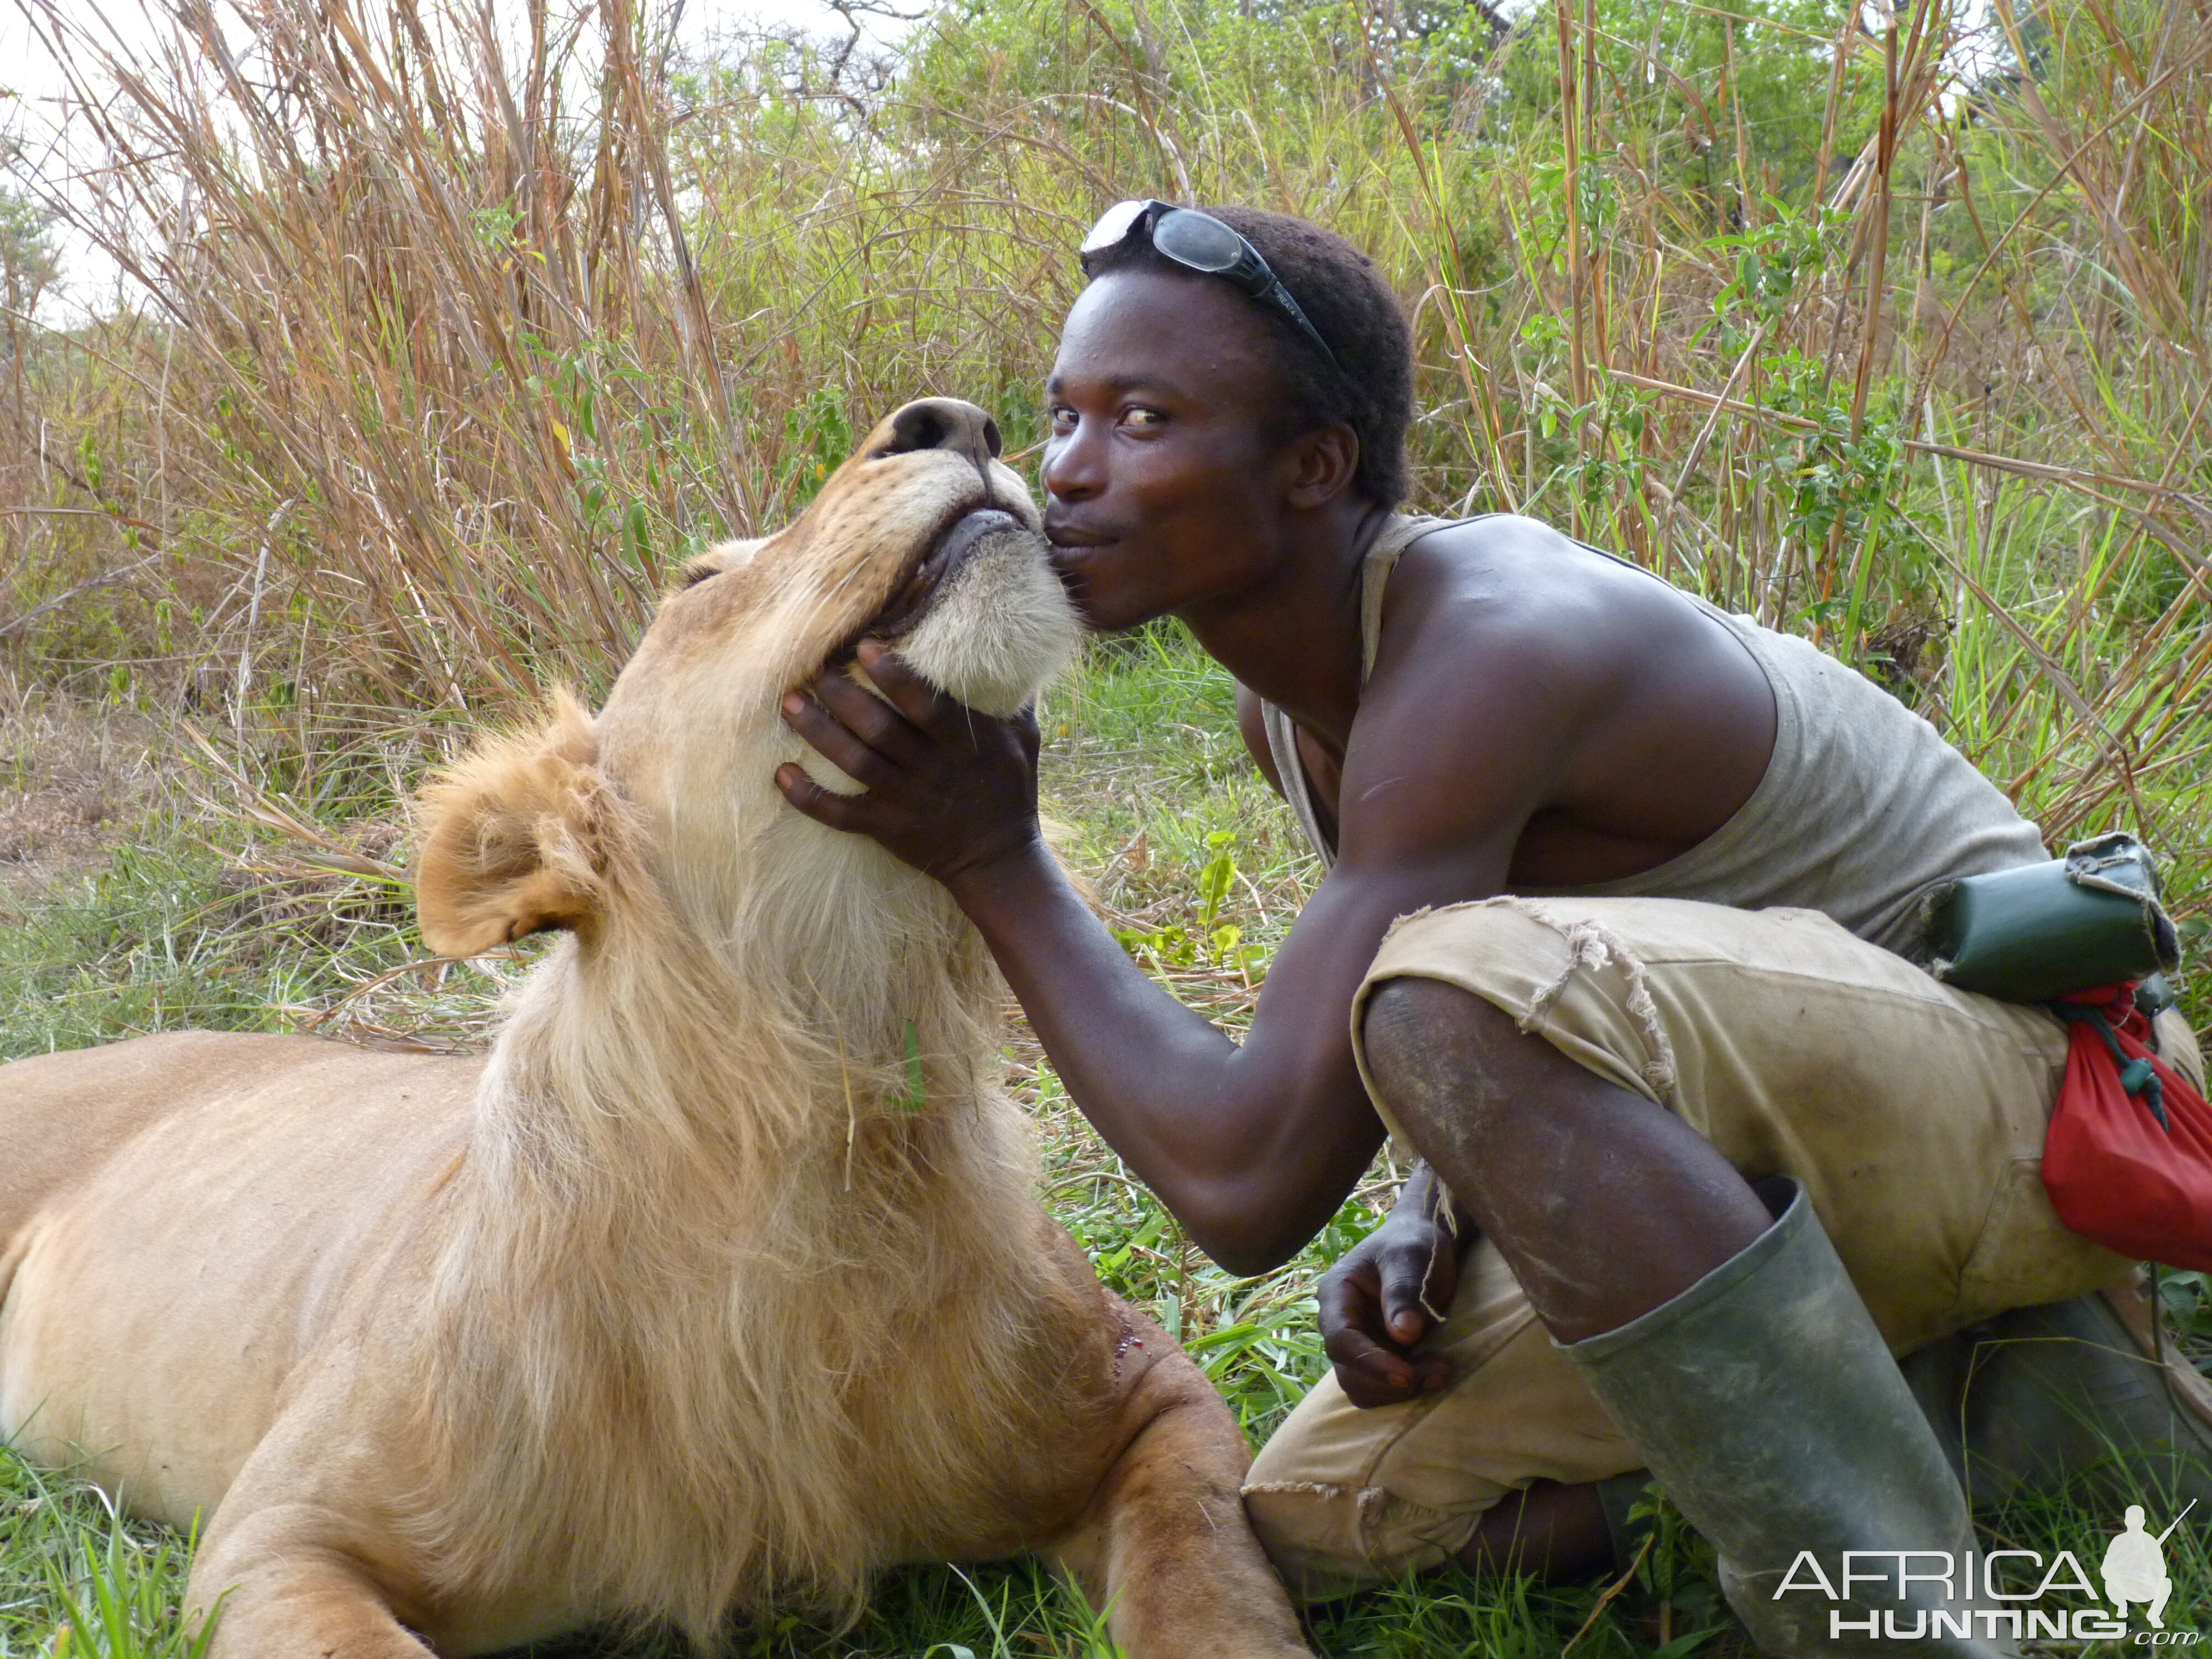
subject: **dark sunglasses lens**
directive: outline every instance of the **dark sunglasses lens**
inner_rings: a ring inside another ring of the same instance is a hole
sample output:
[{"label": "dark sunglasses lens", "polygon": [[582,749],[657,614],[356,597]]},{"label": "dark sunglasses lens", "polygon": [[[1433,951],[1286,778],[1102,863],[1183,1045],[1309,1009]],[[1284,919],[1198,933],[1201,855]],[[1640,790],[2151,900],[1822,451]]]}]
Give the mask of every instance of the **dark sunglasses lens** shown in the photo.
[{"label": "dark sunglasses lens", "polygon": [[1093,253],[1117,245],[1126,238],[1133,224],[1149,204],[1145,199],[1132,199],[1121,202],[1108,209],[1093,226],[1081,245],[1080,253]]},{"label": "dark sunglasses lens", "polygon": [[1185,209],[1163,216],[1153,228],[1152,243],[1158,250],[1186,266],[1212,273],[1224,273],[1237,266],[1245,253],[1243,239],[1225,224],[1203,213]]}]

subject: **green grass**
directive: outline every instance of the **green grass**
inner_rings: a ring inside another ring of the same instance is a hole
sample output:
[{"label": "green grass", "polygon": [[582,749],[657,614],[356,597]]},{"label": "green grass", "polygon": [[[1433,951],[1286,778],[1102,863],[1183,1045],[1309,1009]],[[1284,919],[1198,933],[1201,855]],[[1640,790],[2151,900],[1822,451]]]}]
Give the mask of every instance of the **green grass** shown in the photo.
[{"label": "green grass", "polygon": [[[0,1545],[0,1659],[99,1655],[104,1659],[195,1659],[200,1631],[188,1631],[179,1616],[188,1556],[182,1540],[160,1528],[118,1517],[93,1488],[39,1471],[0,1450],[0,1510],[7,1518]],[[794,1618],[734,1628],[723,1651],[731,1659],[957,1659],[963,1649],[975,1659],[1108,1659],[1114,1651],[1084,1601],[1035,1559],[980,1566],[917,1569],[890,1575],[860,1622],[850,1630],[826,1629]],[[1441,1659],[1476,1653],[1506,1659],[1547,1659],[1587,1621],[1599,1588],[1546,1590],[1526,1580],[1480,1578],[1455,1571],[1430,1581],[1389,1587],[1351,1608],[1322,1612],[1314,1631],[1324,1653],[1385,1659]],[[686,1659],[688,1649],[672,1630],[598,1630],[515,1651],[532,1659]],[[1657,1626],[1660,1597],[1642,1590],[1617,1601],[1577,1647],[1599,1659],[1649,1654],[1656,1644],[1636,1626]],[[1686,1585],[1674,1597],[1677,1621],[1713,1619],[1717,1597],[1708,1579]],[[66,1622],[80,1632],[62,1645],[58,1629]]]},{"label": "green grass", "polygon": [[0,1659],[22,1655],[103,1655],[113,1659],[196,1659],[204,1650],[204,1632],[185,1629],[179,1613],[189,1559],[189,1541],[155,1526],[121,1517],[98,1491],[63,1474],[40,1471],[6,1451],[0,1451]]}]

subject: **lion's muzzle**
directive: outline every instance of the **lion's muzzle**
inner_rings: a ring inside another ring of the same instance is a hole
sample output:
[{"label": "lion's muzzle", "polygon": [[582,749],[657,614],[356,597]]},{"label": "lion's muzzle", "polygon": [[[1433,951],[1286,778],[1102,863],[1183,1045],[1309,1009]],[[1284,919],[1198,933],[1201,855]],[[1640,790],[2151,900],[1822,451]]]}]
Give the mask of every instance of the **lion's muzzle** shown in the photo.
[{"label": "lion's muzzle", "polygon": [[948,588],[963,564],[981,546],[999,537],[1034,535],[1008,512],[989,507],[970,511],[956,520],[931,545],[909,577],[867,627],[867,632],[892,639],[908,631],[926,616],[939,596]]}]

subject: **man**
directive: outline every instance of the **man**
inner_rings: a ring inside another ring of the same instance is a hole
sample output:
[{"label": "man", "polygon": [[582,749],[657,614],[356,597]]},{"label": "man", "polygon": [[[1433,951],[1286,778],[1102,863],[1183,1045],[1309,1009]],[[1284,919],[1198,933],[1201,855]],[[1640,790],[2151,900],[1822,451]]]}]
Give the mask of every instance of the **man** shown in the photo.
[{"label": "man", "polygon": [[[1323,1286],[1334,1368],[1255,1464],[1248,1505],[1279,1565],[1309,1594],[1329,1594],[1444,1559],[1588,1571],[1611,1547],[1602,1481],[1650,1467],[1721,1552],[1732,1599],[1773,1651],[1826,1651],[1827,1607],[1771,1595],[1798,1550],[1971,1548],[1961,1492],[1890,1357],[2011,1308],[2080,1297],[2129,1265],[2058,1226],[2034,1175],[2066,1041],[2049,1014],[1949,992],[1907,962],[1920,896],[1935,882],[2045,858],[2038,833],[1927,726],[1846,667],[1522,518],[1448,524],[1398,517],[1412,392],[1409,332],[1372,263],[1319,228],[1278,215],[1143,203],[1110,212],[1085,244],[1086,273],[1049,381],[1046,529],[1076,605],[1102,630],[1174,613],[1237,678],[1247,740],[1332,864],[1279,953],[1240,1047],[1135,969],[1066,882],[1037,834],[1035,728],[950,706],[873,641],[860,660],[883,698],[833,675],[785,702],[793,727],[866,789],[835,796],[787,766],[778,780],[799,811],[862,834],[942,881],[984,936],[1076,1103],[1217,1261],[1246,1273],[1279,1264],[1327,1222],[1394,1124],[1436,1173],[1410,1182],[1395,1215]],[[1989,1653],[1977,1637],[1924,1650]]]}]

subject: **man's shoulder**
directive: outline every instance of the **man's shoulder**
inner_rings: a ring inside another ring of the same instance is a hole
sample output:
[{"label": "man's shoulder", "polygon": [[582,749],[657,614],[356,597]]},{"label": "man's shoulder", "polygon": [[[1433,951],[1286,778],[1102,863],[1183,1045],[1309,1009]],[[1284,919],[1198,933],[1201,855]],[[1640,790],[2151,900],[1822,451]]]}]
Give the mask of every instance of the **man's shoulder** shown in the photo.
[{"label": "man's shoulder", "polygon": [[[1511,800],[1533,810],[1544,804],[1561,769],[1615,723],[1652,665],[1652,636],[1667,630],[1618,593],[1611,571],[1573,568],[1596,560],[1546,526],[1523,519],[1444,526],[1413,544],[1401,557],[1385,591],[1377,647],[1354,721],[1345,786],[1351,793],[1385,786],[1394,793],[1419,777],[1423,793],[1449,797],[1478,813]],[[1348,793],[1344,812],[1363,810]]]},{"label": "man's shoulder", "polygon": [[1495,513],[1460,519],[1440,519],[1425,514],[1400,515],[1410,537],[1404,548],[1408,556],[1417,549],[1430,554],[1443,551],[1462,556],[1508,556],[1522,553],[1557,556],[1567,550],[1587,548],[1546,521],[1518,514]]},{"label": "man's shoulder", "polygon": [[1608,684],[1669,647],[1677,631],[1705,627],[1694,599],[1661,579],[1581,544],[1538,520],[1499,514],[1440,525],[1411,543],[1399,558],[1385,592],[1373,683],[1379,691],[1404,675],[1419,681],[1482,682],[1488,696],[1504,692],[1509,676],[1525,696]]},{"label": "man's shoulder", "polygon": [[1660,611],[1688,617],[1696,615],[1699,603],[1694,596],[1638,565],[1574,538],[1550,524],[1527,516],[1500,514],[1437,524],[1418,534],[1402,549],[1385,593],[1385,616],[1410,608],[1391,601],[1401,595],[1439,599],[1473,597],[1482,600],[1486,621],[1505,625],[1563,609],[1586,612]]}]

